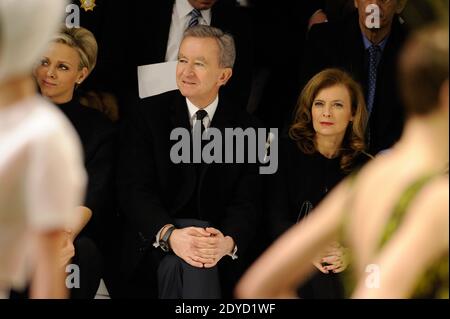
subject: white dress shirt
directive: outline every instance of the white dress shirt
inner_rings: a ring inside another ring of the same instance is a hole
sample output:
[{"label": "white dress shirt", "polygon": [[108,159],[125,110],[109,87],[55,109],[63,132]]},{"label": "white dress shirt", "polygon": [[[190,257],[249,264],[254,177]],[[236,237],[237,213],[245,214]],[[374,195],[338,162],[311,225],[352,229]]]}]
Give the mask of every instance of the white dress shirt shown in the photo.
[{"label": "white dress shirt", "polygon": [[[167,47],[166,50],[165,62],[172,61],[176,61],[178,57],[178,52],[179,48],[182,38],[183,34],[187,27],[191,17],[190,12],[194,9],[188,1],[189,0],[176,0],[173,9],[170,29]],[[199,24],[206,25],[211,25],[211,9],[207,10],[200,10],[201,16],[199,19]]]},{"label": "white dress shirt", "polygon": [[[207,129],[208,129],[215,113],[218,105],[219,99],[218,95],[217,95],[214,101],[206,107],[202,109],[207,112],[207,117],[206,115],[202,122],[206,130]],[[196,106],[187,98],[186,97],[186,102],[188,107],[190,122],[192,129],[197,121],[196,116],[196,112],[200,110],[202,110]]]}]

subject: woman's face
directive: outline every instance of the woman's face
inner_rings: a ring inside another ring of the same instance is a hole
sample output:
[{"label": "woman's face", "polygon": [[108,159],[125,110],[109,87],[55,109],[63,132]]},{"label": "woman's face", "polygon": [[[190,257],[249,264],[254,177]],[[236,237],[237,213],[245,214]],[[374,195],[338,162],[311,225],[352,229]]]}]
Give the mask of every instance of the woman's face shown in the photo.
[{"label": "woman's face", "polygon": [[86,78],[88,71],[86,67],[80,70],[79,71],[80,59],[78,52],[73,48],[65,44],[59,43],[52,43],[46,53],[42,58],[34,73],[42,95],[47,97],[57,104],[68,102],[72,99],[76,83],[79,84]]},{"label": "woman's face", "polygon": [[316,134],[324,136],[343,138],[350,121],[354,119],[351,110],[351,98],[348,89],[343,85],[334,85],[334,86],[320,90],[316,96],[311,109],[313,125]]}]

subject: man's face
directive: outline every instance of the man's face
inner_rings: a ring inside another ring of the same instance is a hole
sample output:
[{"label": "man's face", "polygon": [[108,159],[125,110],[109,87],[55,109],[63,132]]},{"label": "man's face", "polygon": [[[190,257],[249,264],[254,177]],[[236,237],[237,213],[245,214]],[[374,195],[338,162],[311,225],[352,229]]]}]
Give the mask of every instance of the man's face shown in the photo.
[{"label": "man's face", "polygon": [[367,27],[366,22],[367,17],[371,14],[372,11],[366,12],[366,8],[370,5],[374,4],[378,6],[380,14],[380,30],[390,26],[393,20],[396,13],[400,13],[404,6],[404,0],[354,0],[355,7],[358,9],[359,19],[361,24]]},{"label": "man's face", "polygon": [[198,107],[203,107],[212,102],[218,93],[220,86],[224,85],[231,75],[231,69],[219,67],[219,46],[214,38],[207,38],[187,37],[182,42],[180,46],[176,74],[177,85],[182,95],[186,97]]},{"label": "man's face", "polygon": [[215,4],[216,0],[188,0],[192,7],[193,7],[199,10],[205,10],[209,9]]}]

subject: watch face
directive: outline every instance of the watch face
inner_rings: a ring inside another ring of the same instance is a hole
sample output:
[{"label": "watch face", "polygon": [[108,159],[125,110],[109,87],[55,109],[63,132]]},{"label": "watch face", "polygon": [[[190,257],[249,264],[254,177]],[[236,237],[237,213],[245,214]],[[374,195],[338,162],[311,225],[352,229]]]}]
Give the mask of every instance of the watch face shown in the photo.
[{"label": "watch face", "polygon": [[167,242],[161,241],[160,244],[161,249],[165,252],[168,252],[169,251],[169,247]]}]

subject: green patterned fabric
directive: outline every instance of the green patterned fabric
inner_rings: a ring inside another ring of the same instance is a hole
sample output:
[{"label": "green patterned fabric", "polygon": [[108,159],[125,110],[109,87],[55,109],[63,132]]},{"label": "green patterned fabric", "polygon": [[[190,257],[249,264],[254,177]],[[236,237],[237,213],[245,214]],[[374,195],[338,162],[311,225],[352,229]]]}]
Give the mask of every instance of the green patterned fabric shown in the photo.
[{"label": "green patterned fabric", "polygon": [[[415,287],[411,293],[410,298],[422,299],[429,298],[449,298],[449,279],[448,275],[449,267],[449,257],[448,251],[431,265],[418,280]],[[381,236],[378,246],[378,250],[382,249],[384,245],[388,242],[400,225],[408,209],[411,202],[424,186],[439,174],[431,174],[420,178],[406,189],[406,191],[402,194],[391,215]],[[352,268],[353,263],[350,261],[349,268],[343,273],[345,285],[346,296],[350,297],[356,286],[357,280],[355,273]],[[349,223],[345,217],[341,229],[341,238],[345,239],[348,232],[347,228]],[[354,187],[357,177],[356,173],[350,176],[348,180],[350,188]],[[346,206],[348,211],[352,206],[353,198],[351,196]],[[349,217],[349,214],[344,215]]]},{"label": "green patterned fabric", "polygon": [[[448,272],[449,266],[448,251],[430,266],[418,281],[416,287],[413,291],[411,297],[414,298],[449,298],[449,284]],[[411,202],[420,191],[436,174],[430,174],[419,179],[407,188],[400,198],[400,199],[394,209],[381,237],[378,247],[380,251],[400,226]]]}]

